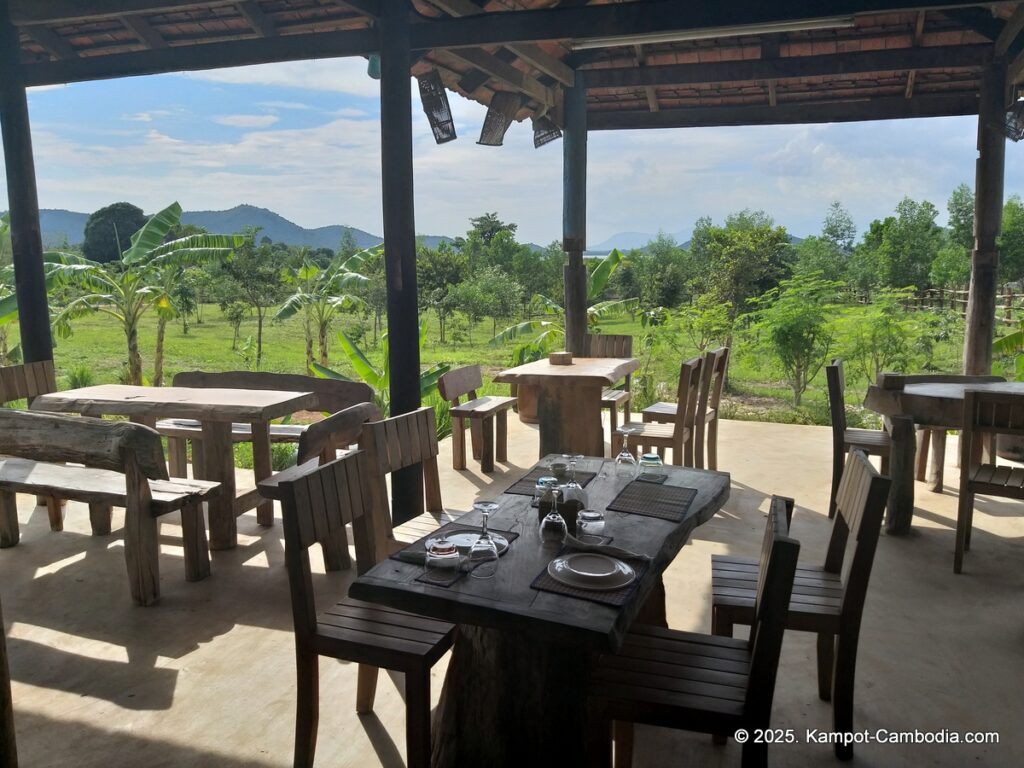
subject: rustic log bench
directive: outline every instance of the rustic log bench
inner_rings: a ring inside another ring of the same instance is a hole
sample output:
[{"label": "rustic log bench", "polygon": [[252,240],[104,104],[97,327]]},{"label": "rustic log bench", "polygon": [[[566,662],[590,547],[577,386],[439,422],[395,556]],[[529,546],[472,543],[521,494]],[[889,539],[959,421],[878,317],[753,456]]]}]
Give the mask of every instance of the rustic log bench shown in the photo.
[{"label": "rustic log bench", "polygon": [[[480,459],[482,472],[493,472],[495,457],[502,462],[507,461],[507,414],[517,402],[516,397],[489,396],[477,397],[477,390],[483,387],[480,367],[473,365],[447,372],[438,381],[438,388],[441,395],[451,406],[453,453],[453,469],[466,469],[465,431],[465,420],[470,422],[474,458]],[[467,396],[468,400],[460,405],[459,398]]]},{"label": "rustic log bench", "polygon": [[112,506],[125,507],[125,555],[132,598],[140,605],[150,605],[159,598],[159,554],[157,517],[173,511],[181,510],[186,579],[193,582],[209,575],[209,557],[201,504],[219,492],[219,484],[201,480],[169,479],[160,437],[154,430],[141,425],[90,418],[0,409],[0,453],[10,458],[0,458],[0,549],[16,545],[20,539],[15,492],[27,492],[88,503],[93,535],[110,534]]}]

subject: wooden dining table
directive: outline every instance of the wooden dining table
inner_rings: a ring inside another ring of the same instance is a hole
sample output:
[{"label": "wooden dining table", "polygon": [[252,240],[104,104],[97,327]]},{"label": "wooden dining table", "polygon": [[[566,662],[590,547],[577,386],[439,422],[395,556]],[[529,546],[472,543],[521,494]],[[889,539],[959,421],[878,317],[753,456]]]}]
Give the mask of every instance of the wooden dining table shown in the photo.
[{"label": "wooden dining table", "polygon": [[[650,564],[622,605],[617,607],[530,587],[559,551],[562,545],[542,543],[538,529],[538,514],[527,495],[502,494],[496,498],[500,508],[490,516],[490,529],[520,534],[499,561],[496,576],[485,580],[465,576],[448,587],[416,581],[424,572],[424,566],[393,559],[380,562],[353,582],[349,596],[458,624],[456,638],[433,727],[432,765],[437,768],[477,765],[499,768],[534,764],[579,765],[585,726],[585,699],[589,670],[596,653],[617,650],[634,620],[665,625],[662,575],[697,526],[711,518],[729,498],[730,478],[727,473],[667,466],[667,485],[694,488],[697,492],[681,522],[607,510],[605,534],[612,537],[611,545],[651,557]],[[590,507],[604,510],[629,481],[615,476],[614,461],[587,457],[577,469],[597,473],[586,488]],[[456,522],[478,528],[479,516],[470,512]],[[541,460],[535,468],[548,467],[554,455]]]},{"label": "wooden dining table", "polygon": [[[892,384],[888,386],[873,385],[869,387],[864,400],[865,407],[888,418],[909,417],[918,427],[935,427],[953,430],[962,429],[964,393],[967,389],[1010,394],[1024,394],[1024,382],[937,382],[900,385],[898,377],[891,377]],[[892,479],[888,513],[889,519],[899,521],[896,530],[889,524],[889,532],[906,532],[912,520],[914,505],[914,471],[916,447],[913,430],[892,429],[892,458],[890,463]]]},{"label": "wooden dining table", "polygon": [[272,502],[264,498],[256,487],[236,495],[234,456],[231,435],[232,423],[238,422],[251,424],[255,478],[257,483],[272,474],[269,429],[269,421],[316,406],[315,393],[266,390],[137,386],[130,385],[99,385],[46,394],[35,398],[30,406],[34,410],[77,413],[87,416],[113,415],[126,417],[134,422],[153,427],[157,420],[165,418],[194,419],[202,423],[203,461],[192,469],[196,478],[221,483],[222,493],[208,502],[210,550],[232,549],[237,545],[237,516],[253,508],[261,510],[260,523],[269,524],[273,521]]},{"label": "wooden dining table", "polygon": [[640,361],[634,358],[574,358],[570,365],[555,365],[546,358],[502,371],[493,378],[497,382],[537,388],[537,420],[539,424],[539,456],[551,453],[569,453],[598,456],[604,453],[601,419],[601,395],[604,388],[614,385],[640,367]]}]

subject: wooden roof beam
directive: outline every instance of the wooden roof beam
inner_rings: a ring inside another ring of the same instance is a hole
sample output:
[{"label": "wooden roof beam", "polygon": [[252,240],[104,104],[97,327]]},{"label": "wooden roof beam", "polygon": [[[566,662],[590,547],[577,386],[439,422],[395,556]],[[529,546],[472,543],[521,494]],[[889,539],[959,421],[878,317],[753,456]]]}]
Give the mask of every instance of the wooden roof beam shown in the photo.
[{"label": "wooden roof beam", "polygon": [[10,16],[13,23],[17,26],[36,24],[57,24],[84,20],[115,17],[137,14],[151,15],[176,12],[191,8],[208,7],[212,5],[234,5],[237,0],[208,0],[204,3],[200,0],[92,0],[85,2],[78,0],[49,0],[43,3],[36,0],[9,0]]},{"label": "wooden roof beam", "polygon": [[[657,96],[657,90],[652,86],[645,86],[644,89],[650,112],[655,112],[659,111],[660,107]],[[646,64],[646,56],[642,45],[635,45],[634,49],[638,67],[644,67]]]},{"label": "wooden roof beam", "polygon": [[779,79],[915,69],[982,67],[991,57],[991,46],[986,44],[922,47],[812,56],[741,60],[640,68],[630,67],[585,69],[587,88],[618,87],[640,87],[648,85],[674,85],[700,83]]},{"label": "wooden roof beam", "polygon": [[[926,15],[926,11],[919,11],[916,19],[913,40],[913,46],[916,47],[920,46],[923,39],[923,32]],[[910,99],[913,95],[914,88],[916,80],[916,69],[912,69],[908,71],[905,89],[905,98]]]},{"label": "wooden roof beam", "polygon": [[[526,44],[506,46],[520,58],[539,70],[566,86],[573,86],[575,81],[575,71],[557,58],[549,54],[535,44]],[[428,0],[432,5],[454,17],[460,17],[484,14],[485,10],[470,0]]]},{"label": "wooden roof beam", "polygon": [[1005,55],[1009,49],[1024,29],[1024,4],[1022,4],[1008,20],[995,41],[995,55],[1000,56]]},{"label": "wooden roof beam", "polygon": [[25,32],[55,58],[59,60],[71,60],[79,58],[79,54],[69,42],[52,30],[43,26],[36,26],[23,29]]},{"label": "wooden roof beam", "polygon": [[157,30],[153,27],[140,15],[130,15],[121,17],[121,21],[136,35],[145,46],[151,49],[159,49],[168,47],[168,43]]},{"label": "wooden roof beam", "polygon": [[482,71],[513,89],[546,106],[554,106],[554,98],[553,89],[546,87],[537,80],[508,63],[491,54],[479,49],[466,48],[448,52],[450,56],[460,59],[465,63]]},{"label": "wooden roof beam", "polygon": [[272,18],[265,14],[259,4],[253,0],[247,0],[237,4],[238,10],[258,35],[262,37],[272,37],[276,35],[277,31],[277,27]]},{"label": "wooden roof beam", "polygon": [[812,102],[780,104],[774,107],[763,104],[754,105],[715,107],[691,107],[683,109],[662,110],[657,113],[637,110],[620,112],[591,110],[588,115],[588,129],[597,130],[727,126],[845,122],[977,114],[979,101],[976,95],[937,95],[917,96],[908,100],[901,96],[877,98],[845,102]]}]

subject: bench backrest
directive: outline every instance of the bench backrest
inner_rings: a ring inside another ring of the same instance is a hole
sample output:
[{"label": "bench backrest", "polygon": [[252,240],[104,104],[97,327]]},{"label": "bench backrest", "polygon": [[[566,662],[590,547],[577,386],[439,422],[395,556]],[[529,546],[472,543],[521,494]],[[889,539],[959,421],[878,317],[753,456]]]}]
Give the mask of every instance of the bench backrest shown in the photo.
[{"label": "bench backrest", "polygon": [[31,399],[40,395],[56,392],[56,387],[54,367],[52,359],[18,365],[0,367],[0,403],[8,403],[12,401],[23,399]]},{"label": "bench backrest", "polygon": [[125,472],[131,467],[136,467],[143,476],[150,479],[168,479],[162,444],[156,431],[145,426],[123,421],[107,421],[102,419],[6,409],[0,409],[0,454],[49,463],[78,463],[87,467]]},{"label": "bench backrest", "polygon": [[[586,334],[584,338],[584,357],[603,358],[632,358],[633,336],[626,334]],[[624,388],[627,391],[631,390],[631,375],[627,375],[625,379]]]},{"label": "bench backrest", "polygon": [[751,662],[748,686],[745,697],[744,716],[751,722],[769,723],[778,665],[800,547],[799,542],[789,537],[789,527],[787,521],[787,499],[773,496],[766,525],[759,568],[753,620],[749,640]]},{"label": "bench backrest", "polygon": [[332,540],[346,524],[352,524],[358,570],[363,573],[376,562],[376,554],[371,540],[361,475],[362,454],[358,451],[312,469],[298,478],[282,482],[283,523],[286,551],[285,563],[288,575],[295,629],[298,639],[307,640],[316,630],[316,611],[308,549],[315,542]]},{"label": "bench backrest", "polygon": [[373,401],[373,389],[364,383],[330,379],[322,379],[296,374],[242,371],[214,372],[191,371],[178,373],[173,377],[172,386],[206,388],[258,389],[302,392],[313,392],[318,400],[316,409],[328,413],[335,413],[355,404]]},{"label": "bench backrest", "polygon": [[363,424],[368,421],[377,421],[381,419],[380,410],[372,403],[367,402],[351,406],[308,426],[299,437],[297,463],[301,464],[318,456],[323,464],[336,458],[337,450],[358,443],[361,437]]},{"label": "bench backrest", "polygon": [[446,372],[438,380],[438,389],[442,398],[454,405],[458,405],[458,399],[464,395],[470,400],[476,399],[478,389],[482,388],[482,378],[480,366],[472,365]]},{"label": "bench backrest", "polygon": [[843,587],[840,616],[842,621],[855,631],[859,626],[891,482],[889,478],[881,475],[876,471],[864,453],[858,450],[851,450],[847,458],[836,497],[836,513],[824,565],[826,571],[840,575]]}]

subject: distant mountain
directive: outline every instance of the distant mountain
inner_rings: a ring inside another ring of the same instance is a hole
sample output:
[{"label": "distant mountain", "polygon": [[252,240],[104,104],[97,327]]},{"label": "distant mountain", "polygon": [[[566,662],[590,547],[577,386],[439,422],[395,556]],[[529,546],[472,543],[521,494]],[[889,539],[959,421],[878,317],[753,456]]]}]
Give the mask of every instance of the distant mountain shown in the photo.
[{"label": "distant mountain", "polygon": [[[238,233],[249,227],[260,227],[260,237],[265,236],[276,242],[292,245],[336,250],[346,229],[351,229],[357,248],[370,248],[383,242],[382,237],[354,228],[337,225],[308,229],[300,226],[269,210],[249,205],[240,205],[226,211],[187,211],[182,213],[182,221],[218,233]],[[89,214],[59,209],[41,209],[40,220],[44,248],[57,248],[64,244],[77,245],[84,241],[84,230]],[[452,242],[450,237],[426,234],[420,238],[428,247],[435,248],[442,242]]]}]

